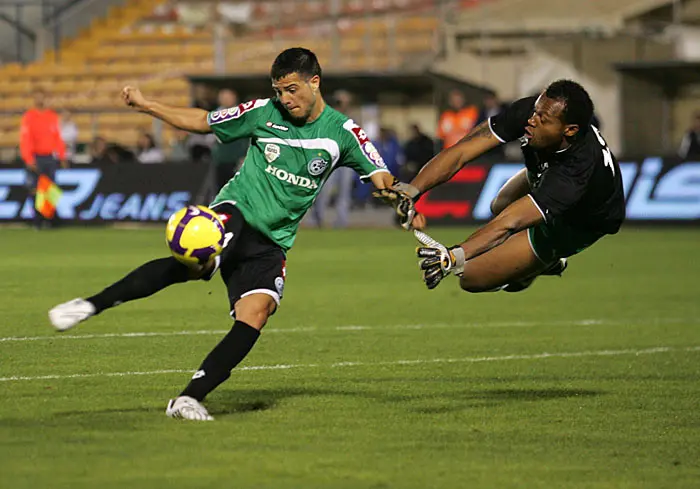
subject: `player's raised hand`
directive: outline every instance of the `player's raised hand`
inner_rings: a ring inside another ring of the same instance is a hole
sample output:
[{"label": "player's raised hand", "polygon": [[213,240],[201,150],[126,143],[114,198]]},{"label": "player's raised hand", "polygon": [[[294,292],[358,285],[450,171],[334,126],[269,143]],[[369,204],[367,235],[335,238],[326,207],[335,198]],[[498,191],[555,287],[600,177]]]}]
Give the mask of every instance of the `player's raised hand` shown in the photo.
[{"label": "player's raised hand", "polygon": [[135,108],[139,110],[144,109],[146,104],[146,100],[139,89],[131,86],[125,86],[122,91],[122,97],[126,105]]},{"label": "player's raised hand", "polygon": [[[412,229],[416,215],[415,204],[415,198],[421,193],[418,189],[409,184],[396,181],[393,185],[387,188],[374,191],[373,196],[392,206],[399,217],[399,222],[404,229]],[[425,226],[425,218],[416,220],[416,224],[421,225],[421,228]]]},{"label": "player's raised hand", "polygon": [[414,230],[414,234],[418,240],[423,246],[417,249],[417,256],[420,258],[419,265],[423,272],[423,279],[428,289],[432,289],[436,287],[444,277],[452,273],[460,277],[463,272],[465,261],[465,257],[463,249],[459,246],[448,248],[421,231]]}]

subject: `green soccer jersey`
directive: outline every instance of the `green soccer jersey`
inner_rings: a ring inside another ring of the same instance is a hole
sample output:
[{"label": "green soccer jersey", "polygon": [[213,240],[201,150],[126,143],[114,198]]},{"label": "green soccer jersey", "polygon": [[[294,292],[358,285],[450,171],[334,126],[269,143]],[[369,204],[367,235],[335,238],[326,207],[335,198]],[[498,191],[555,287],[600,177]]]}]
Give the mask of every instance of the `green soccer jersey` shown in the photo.
[{"label": "green soccer jersey", "polygon": [[219,192],[211,205],[229,201],[237,206],[248,223],[287,251],[293,245],[300,221],[311,206],[332,171],[341,166],[351,167],[364,181],[375,173],[388,171],[382,158],[363,130],[350,119],[330,107],[326,108],[314,122],[296,126],[276,100],[263,99],[248,102],[232,108],[208,113],[208,122],[215,136],[224,144],[239,138],[251,138],[251,144],[243,164],[239,171]]}]

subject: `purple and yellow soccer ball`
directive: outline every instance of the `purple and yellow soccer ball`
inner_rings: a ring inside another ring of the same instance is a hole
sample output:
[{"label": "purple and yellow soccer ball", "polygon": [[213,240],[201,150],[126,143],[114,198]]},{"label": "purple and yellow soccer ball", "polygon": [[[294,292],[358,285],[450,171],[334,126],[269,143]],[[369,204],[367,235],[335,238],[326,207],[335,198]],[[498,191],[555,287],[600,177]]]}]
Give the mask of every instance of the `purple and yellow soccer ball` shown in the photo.
[{"label": "purple and yellow soccer ball", "polygon": [[224,247],[225,235],[224,224],[218,215],[208,207],[191,205],[176,212],[169,218],[166,228],[166,242],[173,256],[182,263],[193,268],[203,265],[221,253]]}]

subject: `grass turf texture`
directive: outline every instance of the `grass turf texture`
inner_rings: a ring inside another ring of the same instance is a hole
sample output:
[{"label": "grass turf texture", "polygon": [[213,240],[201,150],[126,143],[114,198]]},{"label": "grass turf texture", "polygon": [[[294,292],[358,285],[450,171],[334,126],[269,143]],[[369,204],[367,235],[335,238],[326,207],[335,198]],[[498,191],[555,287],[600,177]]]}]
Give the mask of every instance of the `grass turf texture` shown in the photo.
[{"label": "grass turf texture", "polygon": [[[166,253],[161,230],[65,230],[43,233],[3,229],[0,241],[1,304],[0,343],[0,486],[11,488],[169,488],[175,487],[336,488],[697,488],[700,475],[700,348],[697,252],[700,234],[697,230],[625,230],[573,258],[564,278],[542,277],[527,292],[471,295],[459,291],[451,276],[434,291],[425,290],[415,263],[412,235],[395,231],[302,232],[288,259],[288,278],[283,305],[242,367],[277,366],[272,369],[241,369],[207,399],[215,423],[180,423],[163,415],[167,399],[178,393],[203,358],[230,326],[225,290],[217,276],[212,282],[177,285],[148,299],[110,310],[60,337],[50,330],[45,312],[56,303],[96,292],[139,264]],[[434,236],[450,245],[468,234],[464,229],[433,229]],[[139,373],[119,377],[105,373]],[[151,337],[126,333],[158,333]]]}]

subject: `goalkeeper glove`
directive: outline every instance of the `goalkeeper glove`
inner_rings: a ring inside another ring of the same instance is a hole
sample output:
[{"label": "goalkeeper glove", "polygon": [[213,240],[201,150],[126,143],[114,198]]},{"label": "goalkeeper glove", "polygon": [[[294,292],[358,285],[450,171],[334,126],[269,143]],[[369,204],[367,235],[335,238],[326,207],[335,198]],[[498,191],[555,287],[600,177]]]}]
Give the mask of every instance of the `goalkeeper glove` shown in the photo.
[{"label": "goalkeeper glove", "polygon": [[457,276],[461,276],[464,270],[465,260],[464,250],[459,246],[448,248],[421,231],[414,230],[414,234],[418,240],[423,246],[417,249],[417,256],[420,258],[419,265],[423,272],[423,280],[429,289],[434,289],[444,277],[452,273]]},{"label": "goalkeeper glove", "polygon": [[407,230],[411,229],[411,224],[416,214],[415,205],[415,201],[421,192],[415,187],[406,183],[395,181],[391,187],[373,192],[373,196],[392,206],[399,217],[399,221],[402,227]]}]

